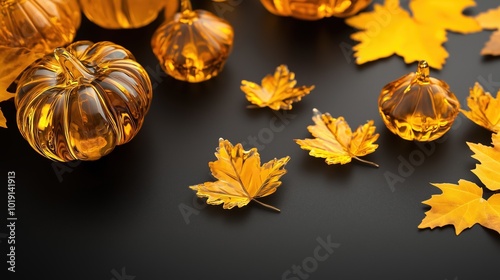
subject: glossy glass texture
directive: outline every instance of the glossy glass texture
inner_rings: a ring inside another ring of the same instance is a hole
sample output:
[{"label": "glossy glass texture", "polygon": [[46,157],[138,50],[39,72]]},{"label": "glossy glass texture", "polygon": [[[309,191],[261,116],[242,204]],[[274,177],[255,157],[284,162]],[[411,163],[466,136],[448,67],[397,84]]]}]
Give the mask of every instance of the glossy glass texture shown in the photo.
[{"label": "glossy glass texture", "polygon": [[355,14],[369,5],[372,0],[261,0],[261,2],[267,10],[276,15],[283,16],[289,16],[305,20],[318,20],[327,17],[347,17]]},{"label": "glossy glass texture", "polygon": [[159,12],[165,7],[167,12],[176,12],[178,5],[178,0],[80,0],[81,6],[84,13],[89,20],[104,28],[113,29],[119,29],[138,28],[147,25],[157,18]]},{"label": "glossy glass texture", "polygon": [[67,45],[72,42],[79,27],[81,19],[81,12],[77,0],[0,0],[0,45],[11,47],[24,47],[36,52],[45,54],[52,52],[54,48]]},{"label": "glossy glass texture", "polygon": [[158,59],[163,70],[168,74],[176,79],[193,83],[205,81],[216,76],[221,72],[228,57],[231,52],[233,44],[234,32],[232,26],[226,21],[217,17],[208,11],[200,10],[192,10],[189,1],[183,1],[182,11],[176,14],[172,20],[166,21],[157,29],[152,38],[151,44],[154,53]]},{"label": "glossy glass texture", "polygon": [[82,160],[96,160],[111,152],[115,146],[126,143],[134,137],[141,127],[152,100],[152,87],[147,72],[135,60],[132,54],[121,46],[108,42],[93,43],[88,41],[78,41],[65,48],[58,48],[51,54],[46,56],[29,67],[20,78],[15,99],[18,128],[23,136],[37,152],[53,160],[61,161]]},{"label": "glossy glass texture", "polygon": [[429,67],[426,61],[419,61],[417,73],[411,73],[400,78],[386,85],[382,90],[378,100],[379,112],[385,124],[389,130],[406,140],[429,141],[437,139],[446,133],[451,127],[459,112],[460,106],[459,102],[455,96],[450,90],[448,84],[443,81],[433,78],[429,76]]}]

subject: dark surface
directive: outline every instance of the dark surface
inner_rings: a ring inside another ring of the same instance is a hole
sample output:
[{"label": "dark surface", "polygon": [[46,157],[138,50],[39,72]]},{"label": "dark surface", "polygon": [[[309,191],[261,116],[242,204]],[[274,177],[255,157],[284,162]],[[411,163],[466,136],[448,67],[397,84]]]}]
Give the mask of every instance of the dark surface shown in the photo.
[{"label": "dark surface", "polygon": [[[380,89],[387,83],[415,69],[416,64],[405,65],[401,58],[395,56],[361,66],[354,65],[352,56],[345,56],[340,47],[356,44],[348,37],[354,30],[338,19],[305,22],[271,15],[256,1],[231,1],[239,4],[231,10],[223,10],[225,4],[216,4],[220,15],[232,23],[236,34],[234,49],[222,74],[210,81],[200,84],[189,84],[175,81],[162,73],[150,48],[150,39],[161,19],[142,29],[116,31],[104,30],[84,19],[76,39],[111,40],[131,50],[150,74],[155,87],[153,104],[140,133],[131,143],[121,146],[99,161],[56,166],[33,151],[16,129],[13,101],[0,104],[8,119],[9,129],[0,129],[2,148],[0,168],[5,183],[0,195],[3,214],[7,207],[7,171],[16,171],[16,277],[6,271],[7,241],[1,238],[2,279],[128,279],[145,280],[168,279],[281,279],[286,271],[305,264],[310,273],[302,269],[302,279],[472,279],[499,279],[500,235],[477,225],[456,237],[452,226],[433,230],[416,229],[428,208],[420,202],[440,192],[428,182],[457,182],[460,178],[480,182],[470,171],[476,163],[465,141],[489,144],[491,134],[460,115],[451,131],[440,141],[426,145],[430,151],[422,158],[419,146],[392,135],[385,127],[377,111],[377,100]],[[205,206],[188,186],[212,180],[207,163],[213,160],[220,136],[233,142],[249,142],[249,137],[256,137],[263,163],[276,157],[292,156],[282,185],[274,195],[261,199],[283,210],[279,215],[253,202],[243,209],[223,210],[221,206]],[[345,118],[353,128],[373,118],[380,134],[378,151],[364,158],[381,164],[379,169],[355,162],[344,166],[329,166],[321,159],[312,158],[294,143],[292,139],[310,137],[306,127],[311,124],[312,108]],[[445,45],[451,55],[442,71],[433,71],[431,75],[447,81],[464,107],[468,89],[477,81],[491,81],[482,85],[496,92],[500,81],[500,59],[480,57],[479,52],[491,33],[486,31],[464,36],[451,33]],[[268,135],[271,120],[277,115],[268,109],[246,109],[247,102],[239,87],[242,79],[257,81],[283,63],[296,73],[299,84],[316,85],[316,89],[289,112],[282,130]],[[322,249],[318,253],[326,260],[314,261],[318,238],[341,244],[330,253]],[[478,6],[467,11],[474,15],[498,4],[493,1],[478,1]],[[391,187],[384,175],[389,172],[401,175],[405,179]],[[413,160],[413,169],[404,174],[397,170],[402,160]],[[204,7],[215,13],[215,7],[211,2]],[[180,209],[193,212],[186,219]],[[0,234],[7,231],[4,217]],[[290,275],[288,279],[301,279],[300,274]],[[56,169],[66,170],[58,177]]]}]

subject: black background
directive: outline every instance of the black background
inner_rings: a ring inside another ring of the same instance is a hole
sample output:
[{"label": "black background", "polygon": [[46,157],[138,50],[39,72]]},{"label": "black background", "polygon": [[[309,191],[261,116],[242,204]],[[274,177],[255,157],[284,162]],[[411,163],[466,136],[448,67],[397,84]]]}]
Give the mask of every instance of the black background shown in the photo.
[{"label": "black background", "polygon": [[[142,130],[132,142],[119,147],[99,161],[57,165],[37,154],[20,135],[15,125],[15,110],[12,100],[1,104],[10,128],[0,130],[2,148],[0,170],[4,177],[4,190],[0,192],[2,214],[7,212],[7,171],[16,171],[16,274],[7,273],[7,241],[1,238],[2,279],[131,279],[142,280],[165,279],[282,279],[282,275],[293,266],[312,265],[318,238],[340,244],[327,258],[301,277],[309,279],[499,279],[500,238],[497,233],[477,225],[456,237],[452,226],[432,230],[416,228],[429,208],[420,203],[440,191],[429,182],[456,182],[463,178],[481,184],[471,171],[476,163],[465,141],[490,144],[491,133],[460,115],[451,130],[442,140],[425,145],[426,155],[416,143],[401,140],[386,129],[377,111],[377,99],[381,88],[387,83],[415,69],[417,64],[406,65],[397,55],[357,67],[348,48],[356,44],[348,37],[354,31],[341,20],[333,18],[310,22],[275,16],[267,12],[259,2],[242,0],[221,4],[194,2],[195,7],[208,9],[231,22],[235,30],[234,48],[224,70],[217,78],[201,84],[189,84],[173,80],[162,73],[150,47],[151,36],[161,22],[161,17],[146,27],[135,30],[104,30],[84,19],[76,39],[109,40],[127,47],[148,71],[155,87],[153,103]],[[233,142],[248,142],[249,137],[257,137],[263,162],[289,155],[288,173],[282,177],[283,184],[276,193],[261,200],[282,209],[279,214],[254,203],[240,209],[225,210],[220,206],[205,205],[188,186],[212,180],[207,163],[215,159],[214,154],[220,136]],[[376,152],[364,158],[381,164],[379,169],[355,162],[342,166],[328,166],[322,159],[312,158],[292,140],[310,137],[306,127],[311,124],[312,108],[345,118],[353,128],[373,119],[380,135]],[[469,35],[448,33],[447,49],[450,55],[442,71],[433,71],[430,75],[447,81],[464,108],[469,88],[480,80],[486,89],[496,92],[500,84],[500,59],[481,57],[479,53],[492,32],[485,31]],[[247,102],[239,87],[242,79],[258,81],[281,64],[287,64],[297,77],[299,85],[316,85],[316,89],[288,112],[282,129],[271,134],[270,122],[278,116],[270,109],[246,109]],[[496,1],[478,1],[477,6],[466,11],[473,16],[497,5]],[[391,186],[384,176],[391,172],[405,179]],[[402,161],[409,161],[413,168],[398,171]],[[0,232],[7,233],[5,217]],[[192,212],[184,217],[180,209]]]}]

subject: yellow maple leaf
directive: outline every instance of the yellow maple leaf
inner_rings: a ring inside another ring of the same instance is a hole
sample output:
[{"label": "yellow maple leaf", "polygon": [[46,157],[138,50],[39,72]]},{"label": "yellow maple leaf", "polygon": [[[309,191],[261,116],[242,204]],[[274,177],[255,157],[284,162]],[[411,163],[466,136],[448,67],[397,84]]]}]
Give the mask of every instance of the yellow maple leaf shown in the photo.
[{"label": "yellow maple leaf", "polygon": [[286,173],[284,167],[291,158],[287,156],[278,160],[276,158],[266,163],[261,166],[260,159],[260,155],[255,147],[247,151],[239,143],[234,146],[227,140],[219,139],[219,145],[215,154],[218,160],[208,163],[213,176],[219,180],[215,182],[207,182],[189,187],[196,191],[197,196],[203,198],[207,198],[206,204],[218,205],[223,204],[223,209],[230,209],[236,206],[241,207],[247,205],[251,200],[274,210],[281,211],[273,206],[260,202],[256,198],[264,197],[273,194],[281,184],[280,177]]},{"label": "yellow maple leaf", "polygon": [[372,153],[377,149],[378,145],[373,143],[378,139],[379,134],[374,134],[376,128],[372,119],[365,124],[358,127],[354,134],[348,124],[343,117],[334,118],[328,113],[323,114],[316,109],[313,109],[313,120],[315,125],[308,126],[309,132],[313,135],[314,139],[295,139],[295,141],[302,149],[310,151],[309,155],[320,158],[325,158],[326,164],[344,164],[349,163],[353,159],[378,167],[379,166],[375,163],[358,158]]},{"label": "yellow maple leaf", "polygon": [[462,14],[463,10],[470,7],[476,6],[475,1],[471,0],[411,0],[409,5],[417,22],[431,24],[447,30],[466,34],[481,31],[481,27],[476,19]]},{"label": "yellow maple leaf", "polygon": [[467,142],[467,144],[474,153],[472,157],[480,162],[480,164],[476,164],[476,168],[472,171],[481,181],[487,188],[493,191],[499,191],[500,189],[500,134],[493,134],[492,139],[493,147],[480,144],[473,143]]},{"label": "yellow maple leaf", "polygon": [[500,233],[500,194],[496,194],[492,196],[487,200],[482,197],[483,193],[482,189],[474,183],[466,180],[459,180],[458,185],[446,183],[440,184],[432,184],[442,190],[442,194],[438,195],[434,195],[428,200],[421,202],[432,207],[428,212],[418,227],[419,229],[441,227],[448,225],[454,225],[456,235],[458,235],[464,230],[471,227],[477,223],[494,230]]},{"label": "yellow maple leaf", "polygon": [[472,18],[463,16],[460,10],[475,3],[469,0],[448,0],[444,1],[426,0],[413,0],[409,3],[415,17],[411,17],[407,11],[400,7],[399,0],[385,0],[384,5],[374,4],[374,10],[345,19],[347,24],[362,31],[351,34],[352,39],[361,42],[353,47],[356,63],[361,64],[396,54],[404,58],[405,63],[410,63],[421,60],[426,60],[431,67],[441,69],[448,55],[443,43],[447,41],[446,29],[466,33],[474,32],[480,30],[478,23]]},{"label": "yellow maple leaf", "polygon": [[481,225],[488,228],[496,231],[500,233],[500,194],[494,194],[488,199],[488,203],[485,213],[486,211],[486,216],[485,220],[481,222]]},{"label": "yellow maple leaf", "polygon": [[476,82],[473,88],[469,89],[471,90],[467,99],[467,104],[470,110],[471,111],[466,111],[461,108],[461,112],[468,118],[477,124],[493,132],[500,132],[500,90],[497,94],[495,99],[489,92],[485,92],[481,85]]},{"label": "yellow maple leaf", "polygon": [[[430,24],[419,24],[412,19],[407,11],[401,8],[398,0],[386,0],[383,6],[379,4],[374,4],[374,11],[362,13],[356,16],[346,19],[346,24],[362,30],[351,35],[351,38],[361,42],[353,47],[355,54],[357,64],[361,64],[390,56],[396,54],[403,57],[406,63],[410,63],[421,60],[426,60],[431,67],[441,69],[448,55],[448,53],[442,45],[447,39],[445,30],[437,26]],[[381,23],[376,29],[372,26],[377,25],[378,19],[389,15],[382,27]]]},{"label": "yellow maple leaf", "polygon": [[[447,225],[453,225],[458,236],[464,229],[472,227],[476,223],[496,231],[500,234],[500,194],[494,194],[487,201],[483,197],[483,190],[474,183],[466,180],[459,180],[458,185],[446,183],[442,184],[432,184],[442,190],[442,195],[433,195],[430,199],[422,202],[432,207],[425,216],[418,228],[428,228],[441,227]],[[472,157],[480,161],[472,172],[476,174],[486,187],[493,191],[500,190],[500,134],[493,134],[492,139],[493,147],[472,143],[467,143],[470,148],[474,153]]]},{"label": "yellow maple leaf", "polygon": [[497,30],[491,36],[489,40],[481,51],[481,55],[493,55],[497,56],[500,55],[500,6],[494,9],[491,9],[483,13],[480,13],[476,18],[480,25],[484,29],[490,29]]},{"label": "yellow maple leaf", "polygon": [[[0,46],[0,66],[1,64],[0,73],[0,102],[7,100],[15,96],[7,91],[9,86],[12,84],[22,71],[34,61],[43,55],[32,52],[25,48],[15,48]],[[2,112],[0,110],[0,127],[6,127],[6,120]]]},{"label": "yellow maple leaf", "polygon": [[314,86],[307,86],[295,87],[297,83],[294,73],[289,71],[287,65],[281,65],[276,68],[274,75],[269,74],[263,78],[261,82],[262,86],[250,81],[244,80],[242,81],[241,90],[245,93],[247,100],[253,104],[247,107],[268,107],[274,110],[280,110],[278,109],[288,110],[292,109],[292,103],[300,101],[303,97],[311,92],[314,88]]}]

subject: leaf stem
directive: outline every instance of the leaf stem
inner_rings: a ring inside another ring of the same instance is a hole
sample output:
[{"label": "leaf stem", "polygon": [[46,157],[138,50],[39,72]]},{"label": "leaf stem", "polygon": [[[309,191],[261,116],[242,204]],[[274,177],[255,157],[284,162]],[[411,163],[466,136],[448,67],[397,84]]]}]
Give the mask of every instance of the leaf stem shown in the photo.
[{"label": "leaf stem", "polygon": [[274,210],[278,212],[281,212],[280,209],[277,208],[271,205],[267,204],[264,203],[254,198],[252,198],[252,201],[254,201],[258,203],[267,208]]},{"label": "leaf stem", "polygon": [[378,168],[379,166],[379,165],[373,162],[362,159],[358,157],[354,156],[353,158],[359,161],[370,165]]}]

